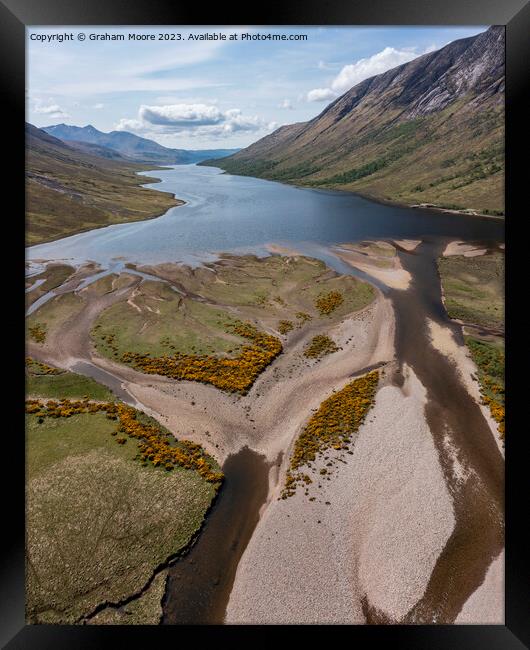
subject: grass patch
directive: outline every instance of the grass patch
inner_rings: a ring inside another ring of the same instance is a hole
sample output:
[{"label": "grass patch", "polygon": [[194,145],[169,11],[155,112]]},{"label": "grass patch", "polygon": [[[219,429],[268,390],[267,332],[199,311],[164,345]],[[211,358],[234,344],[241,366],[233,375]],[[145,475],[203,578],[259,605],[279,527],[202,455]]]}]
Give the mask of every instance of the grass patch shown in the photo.
[{"label": "grass patch", "polygon": [[101,354],[115,360],[121,358],[124,353],[148,354],[154,357],[175,353],[190,354],[229,354],[240,349],[244,339],[226,331],[226,323],[232,320],[224,310],[187,298],[182,298],[166,284],[158,282],[144,282],[139,290],[126,302],[120,302],[105,310],[98,318],[91,332],[96,347]]},{"label": "grass patch", "polygon": [[475,257],[455,256],[443,257],[438,259],[438,267],[442,284],[446,309],[449,316],[467,323],[502,330],[504,329],[504,254],[496,251]]},{"label": "grass patch", "polygon": [[149,587],[142,596],[119,608],[113,607],[108,607],[102,610],[89,620],[87,624],[96,625],[158,625],[163,614],[161,602],[164,596],[167,577],[167,571],[162,571],[155,576]]},{"label": "grass patch", "polygon": [[129,445],[120,446],[111,438],[112,423],[101,414],[91,415],[86,414],[57,420],[48,418],[40,425],[36,415],[28,415],[27,434],[28,457],[26,503],[27,557],[26,597],[28,621],[35,623],[73,623],[104,601],[118,602],[141,589],[157,566],[186,545],[200,525],[215,492],[214,487],[193,471],[180,469],[170,473],[154,468],[143,468],[133,460],[135,450]]},{"label": "grass patch", "polygon": [[37,275],[32,276],[26,280],[27,285],[30,286],[34,284],[37,280],[46,279],[43,283],[39,285],[38,289],[42,294],[52,290],[61,285],[72,275],[75,269],[71,266],[62,264],[49,264],[43,272]]},{"label": "grass patch", "polygon": [[62,397],[71,398],[86,398],[99,401],[110,401],[116,399],[111,391],[91,378],[73,372],[65,371],[61,371],[48,374],[30,372],[26,372],[26,394],[37,397],[50,398],[58,398]]}]

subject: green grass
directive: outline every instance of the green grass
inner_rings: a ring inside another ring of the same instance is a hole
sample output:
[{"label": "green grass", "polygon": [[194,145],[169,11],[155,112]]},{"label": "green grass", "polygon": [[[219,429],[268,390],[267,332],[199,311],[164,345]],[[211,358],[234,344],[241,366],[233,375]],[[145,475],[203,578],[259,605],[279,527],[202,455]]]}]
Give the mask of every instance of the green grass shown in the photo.
[{"label": "green grass", "polygon": [[474,257],[456,256],[441,257],[438,261],[438,267],[444,293],[445,305],[449,316],[467,323],[500,330],[504,330],[504,253],[494,252]]},{"label": "green grass", "polygon": [[71,292],[54,297],[44,304],[36,311],[26,318],[26,326],[28,330],[36,325],[40,325],[44,327],[47,337],[61,326],[70,318],[80,311],[84,304],[83,298]]},{"label": "green grass", "polygon": [[176,468],[171,472],[149,466],[143,467],[134,459],[136,448],[133,439],[120,446],[110,434],[117,424],[101,413],[75,415],[69,418],[43,418],[41,423],[36,415],[28,415],[26,429],[27,466],[26,513],[27,547],[27,577],[26,582],[27,618],[33,623],[72,623],[90,613],[99,603],[120,601],[140,591],[148,581],[154,569],[185,546],[199,527],[216,490],[194,471]]},{"label": "green grass", "polygon": [[59,374],[35,374],[32,372],[26,372],[26,394],[36,397],[51,398],[84,398],[85,396],[90,399],[100,401],[112,401],[116,399],[111,391],[94,380],[88,377],[72,372],[66,372]]},{"label": "green grass", "polygon": [[369,304],[376,296],[372,287],[350,276],[337,276],[320,261],[304,257],[286,257],[275,255],[266,258],[227,256],[218,263],[192,273],[186,267],[165,265],[161,268],[149,268],[150,273],[157,272],[177,283],[187,291],[198,294],[210,302],[201,301],[191,297],[183,297],[165,283],[145,281],[141,284],[130,299],[116,304],[102,312],[94,324],[91,334],[99,353],[118,361],[126,351],[158,357],[177,353],[226,355],[234,357],[248,341],[227,331],[227,323],[239,320],[257,322],[259,328],[276,330],[280,321],[295,322],[300,311],[316,317],[315,300],[321,292],[339,290],[345,299],[331,318],[340,318]]},{"label": "green grass", "polygon": [[375,289],[370,285],[351,276],[340,276],[329,279],[322,283],[316,283],[302,289],[301,293],[300,302],[315,311],[315,303],[320,294],[338,290],[343,295],[343,302],[333,311],[331,315],[326,317],[341,318],[352,312],[357,311],[362,309],[372,302],[375,297]]},{"label": "green grass", "polygon": [[[97,320],[91,332],[94,341],[99,352],[112,359],[118,359],[126,352],[148,353],[157,356],[179,352],[200,354],[214,351],[224,353],[236,350],[244,339],[226,333],[224,325],[231,317],[224,311],[187,298],[183,299],[166,284],[155,282],[145,282],[131,300],[136,307],[126,302],[120,302],[104,311]],[[115,335],[110,342],[107,337]]]},{"label": "green grass", "polygon": [[162,609],[161,602],[165,592],[167,576],[167,571],[164,570],[157,574],[149,588],[138,598],[119,608],[106,607],[88,621],[89,624],[96,625],[154,625],[159,624],[162,614]]}]

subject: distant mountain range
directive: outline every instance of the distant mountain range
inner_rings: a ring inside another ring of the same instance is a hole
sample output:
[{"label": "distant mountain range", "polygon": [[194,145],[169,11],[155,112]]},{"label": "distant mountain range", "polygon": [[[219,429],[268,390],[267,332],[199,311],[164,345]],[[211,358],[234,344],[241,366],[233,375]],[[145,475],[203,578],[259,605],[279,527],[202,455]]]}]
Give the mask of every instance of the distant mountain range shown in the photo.
[{"label": "distant mountain range", "polygon": [[337,188],[359,192],[374,198],[409,204],[425,203],[447,208],[468,209],[491,214],[504,214],[504,26],[493,26],[481,34],[453,42],[442,48],[363,81],[332,102],[311,121],[284,126],[230,157],[200,163],[216,166],[236,174],[249,175],[314,187]]},{"label": "distant mountain range", "polygon": [[157,180],[137,175],[138,170],[153,169],[153,164],[140,164],[127,161],[118,153],[95,144],[73,142],[67,143],[30,124],[26,124],[26,238],[28,244],[35,244],[111,224],[145,219],[163,214],[167,209],[180,203],[169,193],[140,187],[140,185]]},{"label": "distant mountain range", "polygon": [[[110,158],[114,157],[112,152],[116,152],[125,160],[144,163],[165,164],[183,164],[196,163],[206,159],[212,159],[228,156],[240,150],[238,149],[193,150],[175,149],[165,147],[152,140],[140,137],[127,131],[113,131],[109,133],[103,133],[90,124],[84,127],[62,124],[46,126],[42,130],[55,137],[66,142],[74,142],[83,143],[100,149],[92,149],[92,153]],[[86,151],[91,152],[89,148],[85,147]]]}]

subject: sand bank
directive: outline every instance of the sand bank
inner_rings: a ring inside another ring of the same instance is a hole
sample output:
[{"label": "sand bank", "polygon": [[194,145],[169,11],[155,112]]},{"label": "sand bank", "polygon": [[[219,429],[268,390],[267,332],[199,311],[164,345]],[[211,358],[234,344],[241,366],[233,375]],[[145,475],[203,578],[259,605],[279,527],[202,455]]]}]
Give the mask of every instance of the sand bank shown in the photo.
[{"label": "sand bank", "polygon": [[[390,288],[404,290],[409,287],[411,280],[411,276],[409,272],[403,269],[399,257],[395,255],[388,257],[381,257],[366,252],[362,252],[352,245],[345,245],[333,248],[334,254],[349,265],[360,270],[378,280]],[[395,252],[395,248],[385,242],[381,242],[392,248]]]},{"label": "sand bank", "polygon": [[479,406],[486,420],[497,445],[504,458],[504,448],[499,434],[497,422],[492,417],[488,406],[481,403],[481,398],[479,382],[475,379],[477,372],[477,368],[470,355],[468,348],[464,345],[459,345],[454,338],[450,328],[444,326],[430,319],[427,319],[427,325],[429,329],[429,335],[432,343],[435,348],[451,359],[456,366],[464,386],[475,400]]},{"label": "sand bank", "polygon": [[226,621],[230,623],[364,623],[361,598],[366,597],[369,604],[393,619],[402,617],[423,594],[437,558],[453,529],[454,521],[451,498],[444,481],[436,450],[424,417],[425,391],[412,372],[408,371],[403,388],[387,385],[379,390],[373,410],[359,432],[352,455],[343,454],[343,463],[337,462],[330,480],[315,479],[308,498],[299,490],[295,496],[279,502],[276,498],[282,486],[282,476],[240,563],[228,606]]},{"label": "sand bank", "polygon": [[456,255],[462,255],[466,257],[470,257],[479,256],[484,254],[488,251],[482,248],[459,241],[453,241],[448,244],[445,249],[443,253],[444,257]]}]

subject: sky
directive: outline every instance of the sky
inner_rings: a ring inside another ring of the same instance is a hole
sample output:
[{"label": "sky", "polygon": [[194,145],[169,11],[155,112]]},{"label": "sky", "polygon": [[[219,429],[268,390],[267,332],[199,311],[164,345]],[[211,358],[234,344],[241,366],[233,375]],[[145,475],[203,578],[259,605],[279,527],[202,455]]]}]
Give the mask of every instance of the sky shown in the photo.
[{"label": "sky", "polygon": [[[26,103],[27,121],[39,127],[62,123],[80,126],[91,124],[101,131],[124,130],[152,139],[167,147],[195,149],[245,147],[283,125],[307,120],[316,116],[333,100],[361,81],[441,47],[454,40],[474,35],[485,30],[487,26],[443,27],[211,27],[189,28],[181,26],[145,27],[34,26],[27,28],[27,62]],[[206,34],[224,36],[224,40],[202,40]],[[124,36],[125,40],[109,40],[112,35]],[[267,36],[283,36],[284,40],[273,40]]]}]

